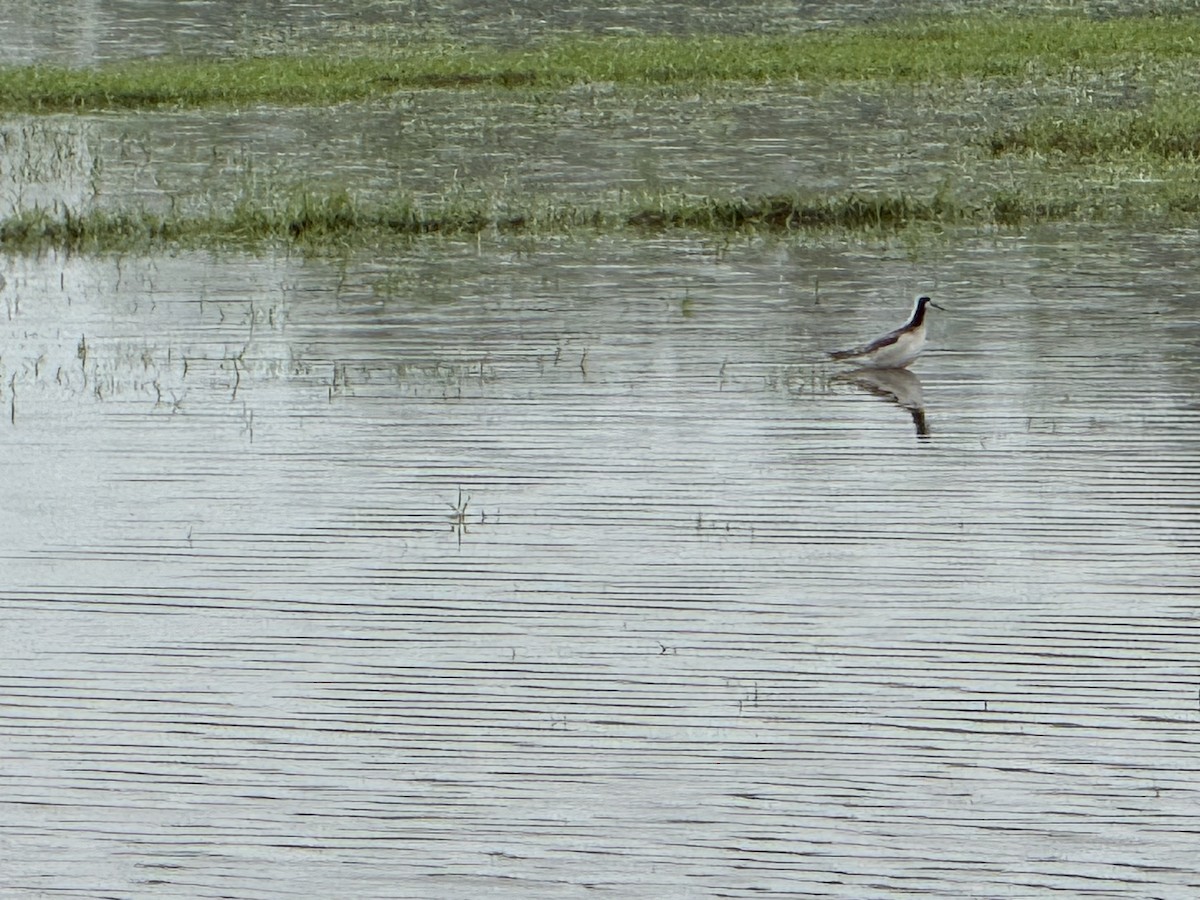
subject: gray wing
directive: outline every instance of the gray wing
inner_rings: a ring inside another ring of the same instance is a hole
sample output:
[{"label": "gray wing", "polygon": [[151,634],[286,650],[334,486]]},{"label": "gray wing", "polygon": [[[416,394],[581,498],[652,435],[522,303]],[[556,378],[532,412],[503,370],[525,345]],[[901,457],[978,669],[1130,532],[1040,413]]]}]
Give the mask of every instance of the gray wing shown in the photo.
[{"label": "gray wing", "polygon": [[866,344],[850,349],[829,352],[830,357],[834,359],[844,359],[857,357],[871,353],[896,342],[903,332],[905,328],[899,328]]}]

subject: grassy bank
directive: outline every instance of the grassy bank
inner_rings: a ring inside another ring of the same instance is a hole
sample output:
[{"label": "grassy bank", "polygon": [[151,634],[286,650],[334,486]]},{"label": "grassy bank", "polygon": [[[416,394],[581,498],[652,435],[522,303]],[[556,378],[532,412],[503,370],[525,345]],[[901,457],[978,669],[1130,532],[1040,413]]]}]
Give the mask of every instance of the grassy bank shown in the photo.
[{"label": "grassy bank", "polygon": [[847,237],[884,237],[915,226],[1010,228],[1045,222],[1123,219],[1152,216],[1160,223],[1174,217],[1194,217],[1200,210],[1200,177],[1194,176],[1125,188],[1088,192],[1076,183],[1056,193],[1043,185],[958,195],[944,190],[924,195],[896,192],[801,196],[775,195],[744,199],[667,195],[631,202],[535,202],[523,207],[487,199],[418,203],[407,197],[357,199],[346,193],[296,190],[281,201],[245,200],[224,211],[161,215],[145,211],[25,211],[0,222],[0,249],[29,253],[50,247],[80,251],[153,250],[169,246],[250,249],[287,246],[319,252],[427,235],[525,234],[535,236],[561,235],[580,231],[641,234],[672,229],[712,233],[840,233]]},{"label": "grassy bank", "polygon": [[1139,70],[1150,64],[1196,64],[1200,45],[1200,17],[1136,17],[1099,21],[1077,16],[1006,16],[982,15],[822,30],[799,35],[558,37],[521,50],[426,43],[400,46],[356,45],[313,53],[220,59],[143,59],[89,69],[44,66],[0,68],[0,110],[37,112],[265,104],[326,105],[423,87],[470,88],[481,86],[555,88],[582,82],[614,82],[633,85],[802,80],[818,82],[865,80],[936,82],[951,79],[1050,77],[1067,73]]},{"label": "grassy bank", "polygon": [[797,229],[893,232],[919,222],[939,222],[962,216],[944,203],[889,195],[816,198],[806,200],[780,196],[738,201],[700,197],[660,197],[639,205],[547,203],[520,208],[482,200],[418,204],[405,197],[360,201],[341,191],[326,195],[302,190],[283,203],[241,202],[227,212],[163,215],[142,211],[112,212],[98,210],[79,214],[62,211],[30,210],[0,222],[0,247],[24,252],[49,246],[85,251],[152,248],[165,245],[248,248],[286,245],[304,248],[330,248],[432,234],[463,236],[487,232],[550,235],[584,230],[610,232],[630,229],[640,233],[675,228],[703,231],[783,231]]}]

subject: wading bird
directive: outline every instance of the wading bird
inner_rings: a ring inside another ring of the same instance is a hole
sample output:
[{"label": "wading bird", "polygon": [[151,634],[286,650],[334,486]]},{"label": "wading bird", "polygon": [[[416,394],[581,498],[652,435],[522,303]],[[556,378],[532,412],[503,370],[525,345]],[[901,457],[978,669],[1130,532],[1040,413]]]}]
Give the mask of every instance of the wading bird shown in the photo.
[{"label": "wading bird", "polygon": [[917,298],[911,317],[904,325],[866,344],[850,349],[834,351],[829,354],[833,359],[850,361],[858,365],[879,368],[905,368],[920,355],[926,340],[926,307],[931,306],[938,309],[945,309],[935,303],[927,295]]}]

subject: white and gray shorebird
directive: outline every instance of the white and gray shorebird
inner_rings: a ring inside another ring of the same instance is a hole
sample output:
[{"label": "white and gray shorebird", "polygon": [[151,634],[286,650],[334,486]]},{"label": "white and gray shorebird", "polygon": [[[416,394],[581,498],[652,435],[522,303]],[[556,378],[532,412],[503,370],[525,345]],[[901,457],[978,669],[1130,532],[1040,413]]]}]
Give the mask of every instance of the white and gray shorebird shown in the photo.
[{"label": "white and gray shorebird", "polygon": [[861,366],[876,368],[904,368],[916,359],[922,351],[926,340],[926,307],[931,306],[938,309],[944,309],[925,295],[917,299],[912,313],[908,321],[900,327],[865,344],[849,349],[834,351],[829,354],[834,360],[845,360]]}]

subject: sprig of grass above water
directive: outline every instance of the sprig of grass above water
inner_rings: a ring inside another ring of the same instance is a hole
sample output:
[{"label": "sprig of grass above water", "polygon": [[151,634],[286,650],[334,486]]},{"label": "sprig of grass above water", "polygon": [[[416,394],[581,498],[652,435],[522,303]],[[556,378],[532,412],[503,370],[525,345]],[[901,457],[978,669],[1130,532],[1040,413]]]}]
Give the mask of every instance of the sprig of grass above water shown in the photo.
[{"label": "sprig of grass above water", "polygon": [[0,68],[0,110],[32,112],[266,104],[323,105],[384,95],[408,87],[471,88],[481,86],[556,88],[583,82],[615,82],[635,85],[802,80],[821,82],[853,80],[920,81],[995,77],[1024,78],[1081,71],[1108,72],[1182,60],[1195,63],[1200,42],[1200,17],[1130,17],[1099,21],[1077,16],[1002,16],[982,15],[821,30],[800,35],[560,37],[523,49],[437,44],[336,48],[317,53],[222,59],[136,59],[92,69],[43,66]]}]

